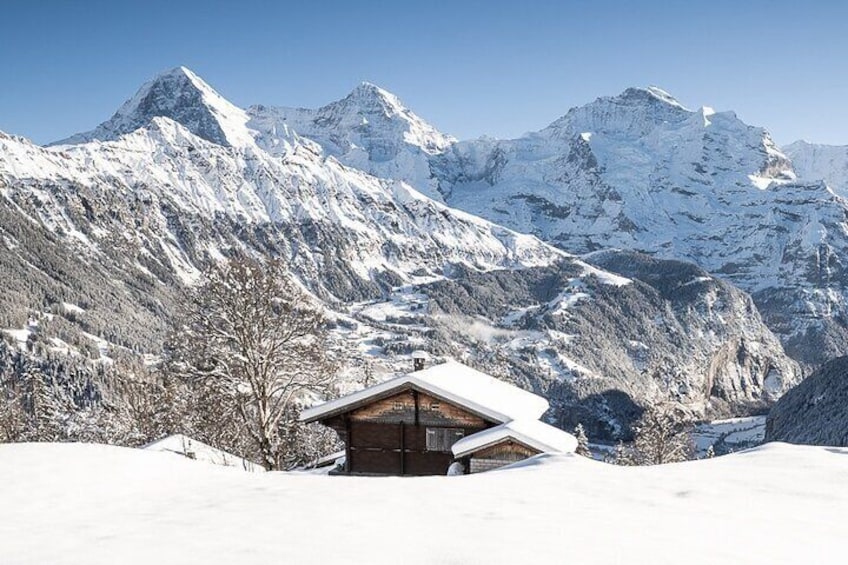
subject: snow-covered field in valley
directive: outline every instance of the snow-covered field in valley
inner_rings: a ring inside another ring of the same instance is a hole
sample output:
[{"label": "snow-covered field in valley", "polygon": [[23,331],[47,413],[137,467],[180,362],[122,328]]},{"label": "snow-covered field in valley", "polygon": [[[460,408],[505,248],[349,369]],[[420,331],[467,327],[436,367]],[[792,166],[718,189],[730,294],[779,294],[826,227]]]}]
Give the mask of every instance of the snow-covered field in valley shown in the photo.
[{"label": "snow-covered field in valley", "polygon": [[96,564],[370,563],[438,564],[509,563],[774,564],[845,563],[848,558],[848,449],[805,447],[774,444],[715,459],[656,467],[634,468],[617,467],[574,456],[544,456],[515,468],[464,477],[392,478],[336,477],[294,473],[249,473],[190,460],[173,454],[85,444],[0,444],[0,561],[3,565],[44,564]]}]

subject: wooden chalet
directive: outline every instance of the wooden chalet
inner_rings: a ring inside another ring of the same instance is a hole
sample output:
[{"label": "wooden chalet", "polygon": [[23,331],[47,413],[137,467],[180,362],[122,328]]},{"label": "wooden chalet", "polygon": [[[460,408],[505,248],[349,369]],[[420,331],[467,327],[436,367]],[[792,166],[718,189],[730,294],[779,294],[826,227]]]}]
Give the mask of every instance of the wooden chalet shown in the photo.
[{"label": "wooden chalet", "polygon": [[305,422],[319,422],[334,429],[345,444],[344,473],[366,475],[445,475],[452,463],[459,462],[465,472],[477,472],[499,467],[543,452],[573,452],[577,442],[573,436],[537,420],[550,407],[545,399],[454,361],[423,369],[420,357],[415,363],[417,370],[304,411],[300,419]]}]

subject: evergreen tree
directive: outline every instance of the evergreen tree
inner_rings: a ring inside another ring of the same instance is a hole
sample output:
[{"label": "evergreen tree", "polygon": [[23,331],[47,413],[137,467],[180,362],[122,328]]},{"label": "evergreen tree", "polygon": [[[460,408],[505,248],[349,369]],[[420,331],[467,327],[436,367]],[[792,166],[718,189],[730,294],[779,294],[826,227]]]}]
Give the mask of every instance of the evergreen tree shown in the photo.
[{"label": "evergreen tree", "polygon": [[592,454],[589,447],[589,441],[582,424],[578,423],[574,430],[574,434],[578,442],[576,452],[579,455],[586,457],[592,458]]},{"label": "evergreen tree", "polygon": [[632,449],[628,447],[621,441],[619,441],[615,448],[611,457],[607,456],[605,460],[616,465],[627,466],[637,465]]}]

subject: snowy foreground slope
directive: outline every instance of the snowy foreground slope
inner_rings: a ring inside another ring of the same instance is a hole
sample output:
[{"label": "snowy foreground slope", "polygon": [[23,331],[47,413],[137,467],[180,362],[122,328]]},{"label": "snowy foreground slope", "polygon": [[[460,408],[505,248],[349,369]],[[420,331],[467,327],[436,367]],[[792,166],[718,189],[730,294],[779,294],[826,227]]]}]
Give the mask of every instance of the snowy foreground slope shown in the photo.
[{"label": "snowy foreground slope", "polygon": [[848,507],[848,450],[772,444],[746,452],[710,460],[656,467],[620,468],[569,455],[532,461],[523,467],[464,477],[396,478],[362,478],[288,474],[254,474],[216,467],[167,454],[85,444],[0,445],[0,498],[3,502],[3,519],[0,523],[0,561],[6,565],[41,563],[61,564],[236,563],[582,563],[845,563]]}]

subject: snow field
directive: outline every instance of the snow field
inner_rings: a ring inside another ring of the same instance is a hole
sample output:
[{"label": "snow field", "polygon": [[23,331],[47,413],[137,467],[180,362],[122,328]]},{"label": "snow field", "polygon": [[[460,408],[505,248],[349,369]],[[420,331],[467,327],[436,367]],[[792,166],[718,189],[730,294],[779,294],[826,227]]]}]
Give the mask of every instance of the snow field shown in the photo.
[{"label": "snow field", "polygon": [[332,477],[293,473],[248,473],[192,461],[171,454],[85,444],[0,445],[0,498],[3,502],[3,518],[0,522],[0,560],[4,565],[43,564],[199,564],[265,562],[290,563],[463,563],[678,563],[705,564],[726,563],[844,563],[848,508],[848,450],[774,444],[717,459],[646,468],[616,467],[574,456],[544,456],[510,469],[463,477],[395,478]]}]

